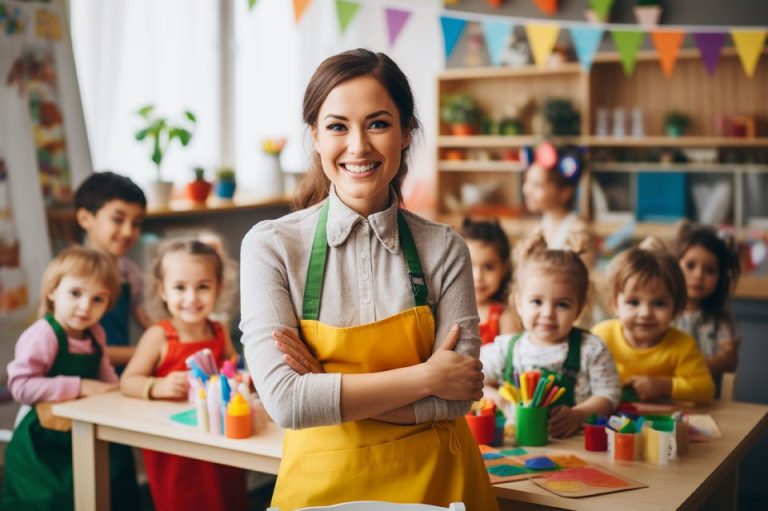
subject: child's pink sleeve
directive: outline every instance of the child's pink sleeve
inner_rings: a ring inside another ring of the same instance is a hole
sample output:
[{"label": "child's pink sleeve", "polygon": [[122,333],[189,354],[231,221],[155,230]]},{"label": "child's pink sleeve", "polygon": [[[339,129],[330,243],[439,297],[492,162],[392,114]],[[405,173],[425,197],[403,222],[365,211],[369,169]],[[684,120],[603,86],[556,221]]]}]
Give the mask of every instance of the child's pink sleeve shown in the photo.
[{"label": "child's pink sleeve", "polygon": [[9,364],[7,368],[8,378],[8,387],[15,400],[24,404],[31,405],[41,401],[60,401],[74,399],[78,397],[80,390],[80,377],[74,376],[60,376],[50,377],[46,376],[54,362],[58,351],[58,344],[54,331],[45,320],[38,320],[21,335],[15,347],[15,358]]}]

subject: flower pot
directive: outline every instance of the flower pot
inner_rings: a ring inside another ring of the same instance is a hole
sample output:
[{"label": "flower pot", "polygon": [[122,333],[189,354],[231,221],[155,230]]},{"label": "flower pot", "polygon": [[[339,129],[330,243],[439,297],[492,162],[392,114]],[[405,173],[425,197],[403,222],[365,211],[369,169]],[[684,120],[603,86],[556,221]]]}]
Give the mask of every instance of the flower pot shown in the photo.
[{"label": "flower pot", "polygon": [[659,21],[662,12],[661,7],[657,5],[658,6],[635,6],[634,9],[636,19],[639,25],[646,27],[652,27],[657,25]]},{"label": "flower pot", "polygon": [[280,197],[284,195],[285,191],[284,178],[278,155],[270,155],[263,161],[258,170],[259,180],[259,195],[263,197]]},{"label": "flower pot", "polygon": [[167,209],[169,205],[173,186],[173,182],[157,181],[152,181],[149,185],[146,191],[148,207],[148,209]]},{"label": "flower pot", "polygon": [[222,199],[232,199],[234,195],[236,188],[236,181],[219,181],[215,183],[214,190],[214,194],[218,197]]},{"label": "flower pot", "polygon": [[667,124],[665,127],[665,131],[668,137],[680,137],[684,134],[684,129],[681,125],[675,124]]},{"label": "flower pot", "polygon": [[205,203],[211,191],[212,187],[211,183],[204,180],[196,180],[186,185],[186,195],[189,200],[196,203]]},{"label": "flower pot", "polygon": [[467,136],[474,135],[476,132],[475,128],[473,125],[466,123],[455,123],[450,125],[450,130],[452,135],[457,136]]}]

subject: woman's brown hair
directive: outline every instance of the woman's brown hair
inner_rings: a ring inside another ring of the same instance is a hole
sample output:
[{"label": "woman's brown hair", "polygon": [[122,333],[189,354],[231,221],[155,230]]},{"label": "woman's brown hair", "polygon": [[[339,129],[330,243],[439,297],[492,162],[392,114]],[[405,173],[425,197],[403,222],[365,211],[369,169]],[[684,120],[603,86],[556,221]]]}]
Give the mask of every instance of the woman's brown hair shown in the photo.
[{"label": "woman's brown hair", "polygon": [[[414,98],[407,78],[396,64],[385,53],[375,53],[365,49],[359,48],[329,57],[320,64],[307,85],[303,101],[303,120],[310,129],[316,127],[320,110],[329,93],[340,84],[359,77],[370,76],[376,79],[387,91],[398,109],[400,116],[400,126],[407,139],[421,126],[415,115]],[[330,183],[323,171],[319,155],[315,150],[312,155],[308,171],[300,185],[293,205],[294,209],[302,209],[320,202],[328,196]],[[410,144],[402,148],[400,166],[391,184],[399,200],[402,201],[402,184],[408,171],[407,160]]]}]

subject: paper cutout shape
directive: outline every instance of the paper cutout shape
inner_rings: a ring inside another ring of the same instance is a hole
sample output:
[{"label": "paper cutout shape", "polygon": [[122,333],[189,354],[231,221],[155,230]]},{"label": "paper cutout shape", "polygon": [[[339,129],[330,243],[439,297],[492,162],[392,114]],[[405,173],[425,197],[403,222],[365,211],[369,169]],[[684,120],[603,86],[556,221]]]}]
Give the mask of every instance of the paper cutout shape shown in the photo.
[{"label": "paper cutout shape", "polygon": [[387,29],[389,41],[389,47],[392,48],[397,40],[404,26],[411,14],[411,12],[404,10],[389,8],[384,10],[387,23]]},{"label": "paper cutout shape", "polygon": [[558,468],[558,465],[554,461],[547,457],[535,457],[527,459],[524,463],[524,467],[528,469],[540,471],[545,470],[552,470]]},{"label": "paper cutout shape", "polygon": [[38,9],[35,13],[35,33],[38,38],[54,41],[62,40],[62,30],[57,14],[46,9]]},{"label": "paper cutout shape", "polygon": [[441,16],[440,20],[443,34],[445,56],[447,60],[450,57],[458,40],[462,33],[467,22],[463,19]]},{"label": "paper cutout shape", "polygon": [[609,14],[615,0],[589,0],[588,4],[591,10],[595,13],[598,20],[604,23],[608,18]]},{"label": "paper cutout shape", "polygon": [[348,26],[360,7],[360,3],[343,0],[336,0],[336,9],[341,33],[344,34]]},{"label": "paper cutout shape", "polygon": [[712,416],[707,414],[695,414],[686,416],[689,427],[689,440],[693,442],[704,442],[723,438],[723,434],[718,425]]},{"label": "paper cutout shape", "polygon": [[500,465],[496,465],[488,468],[489,473],[495,476],[502,477],[507,477],[511,476],[524,475],[528,473],[526,469],[518,466],[506,464],[502,464]]},{"label": "paper cutout shape", "polygon": [[713,74],[720,58],[720,52],[725,40],[725,33],[694,33],[692,36],[700,52],[702,60],[708,73],[711,75]]},{"label": "paper cutout shape", "polygon": [[655,48],[659,56],[660,64],[664,73],[667,77],[671,76],[674,70],[679,53],[680,48],[684,39],[685,34],[682,32],[656,31],[658,32],[651,32],[651,38]]},{"label": "paper cutout shape", "polygon": [[513,24],[502,21],[489,21],[481,23],[485,39],[486,46],[488,50],[492,64],[499,67],[501,60],[508,43],[509,36],[513,29]]},{"label": "paper cutout shape", "polygon": [[533,483],[557,495],[564,497],[583,497],[629,490],[647,487],[648,485],[616,474],[603,467],[592,465],[587,467],[570,469],[552,473],[536,479],[532,479]]},{"label": "paper cutout shape", "polygon": [[611,31],[612,38],[617,49],[620,54],[623,69],[626,76],[631,76],[634,71],[636,63],[636,54],[643,42],[644,36],[644,32],[634,31]]},{"label": "paper cutout shape", "polygon": [[503,455],[499,453],[489,452],[487,453],[483,453],[482,456],[483,459],[499,459],[504,457]]},{"label": "paper cutout shape", "polygon": [[[562,451],[545,451],[534,454],[530,454],[523,448],[501,450],[481,444],[479,447],[492,484],[522,480],[540,476],[544,473],[561,470],[588,466],[586,462],[573,453]],[[540,462],[545,464],[538,468]],[[526,467],[529,463],[532,468]]]},{"label": "paper cutout shape", "polygon": [[744,70],[748,77],[752,77],[763,49],[768,31],[752,31],[732,30],[731,35]]},{"label": "paper cutout shape", "polygon": [[511,449],[501,450],[500,453],[505,456],[519,456],[528,454],[528,452],[523,448],[513,448],[515,449]]},{"label": "paper cutout shape", "polygon": [[306,9],[312,0],[292,0],[293,2],[294,13],[295,19],[295,23],[298,24],[301,20]]},{"label": "paper cutout shape", "polygon": [[580,65],[586,72],[590,69],[595,55],[598,49],[604,33],[604,30],[598,28],[584,27],[575,27],[571,29],[572,39]]},{"label": "paper cutout shape", "polygon": [[186,426],[196,427],[197,425],[196,411],[195,408],[179,412],[170,416],[171,421]]},{"label": "paper cutout shape", "polygon": [[534,59],[537,67],[542,68],[546,68],[548,59],[553,49],[558,37],[560,29],[558,25],[550,24],[546,25],[528,24],[525,29]]}]

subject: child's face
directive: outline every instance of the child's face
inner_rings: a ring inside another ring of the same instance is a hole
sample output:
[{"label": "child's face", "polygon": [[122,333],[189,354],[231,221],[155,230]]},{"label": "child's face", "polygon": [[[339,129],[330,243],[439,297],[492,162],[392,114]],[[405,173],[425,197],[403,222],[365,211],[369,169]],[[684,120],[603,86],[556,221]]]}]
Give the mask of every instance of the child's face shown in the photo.
[{"label": "child's face", "polygon": [[570,190],[559,188],[550,178],[548,173],[554,171],[545,169],[537,164],[533,164],[525,173],[523,188],[523,193],[526,207],[530,212],[537,213],[542,213],[554,209],[560,209],[567,206],[570,196]]},{"label": "child's face", "polygon": [[491,244],[476,240],[468,240],[467,243],[471,258],[474,281],[474,288],[478,306],[487,304],[492,297],[497,292],[508,269],[508,262],[503,262],[500,257],[497,249]]},{"label": "child's face", "polygon": [[630,343],[638,347],[652,347],[659,343],[669,328],[674,318],[674,301],[670,293],[660,280],[654,279],[639,285],[634,277],[627,281],[624,290],[617,296],[615,305],[618,316],[622,324],[625,336]]},{"label": "child's face", "polygon": [[124,256],[132,247],[138,239],[145,214],[144,208],[139,204],[126,202],[119,199],[107,201],[95,214],[82,208],[77,211],[77,221],[86,232],[88,242],[93,248],[110,254],[116,257]]},{"label": "child's face", "polygon": [[532,336],[534,341],[544,344],[556,344],[564,341],[567,337],[580,312],[577,293],[573,284],[565,278],[553,278],[542,270],[534,268],[530,269],[526,268],[526,273],[515,295],[516,307],[526,331]]},{"label": "child's face", "polygon": [[212,262],[202,256],[196,256],[181,252],[172,252],[165,255],[162,262],[163,278],[159,290],[161,298],[165,302],[171,316],[186,323],[196,323],[204,321],[214,310],[219,291],[219,287]]},{"label": "child's face", "polygon": [[697,304],[711,295],[716,289],[720,275],[718,261],[714,253],[699,245],[692,245],[684,254],[680,261],[680,266],[685,278],[688,301]]},{"label": "child's face", "polygon": [[87,276],[64,275],[58,285],[47,297],[53,303],[54,317],[68,335],[75,338],[84,338],[86,330],[97,323],[106,311],[110,298],[110,291],[102,282]]}]

